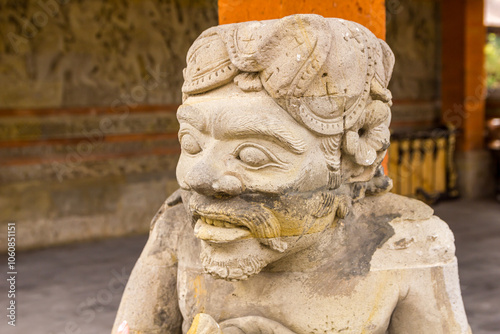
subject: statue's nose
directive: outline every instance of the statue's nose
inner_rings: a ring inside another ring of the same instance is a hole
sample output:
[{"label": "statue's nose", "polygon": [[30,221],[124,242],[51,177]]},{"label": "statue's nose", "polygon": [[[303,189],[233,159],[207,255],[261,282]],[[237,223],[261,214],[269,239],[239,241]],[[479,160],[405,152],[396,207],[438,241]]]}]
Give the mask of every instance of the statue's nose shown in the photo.
[{"label": "statue's nose", "polygon": [[193,190],[201,194],[209,196],[226,195],[235,196],[241,194],[243,187],[242,183],[238,177],[231,175],[223,174],[221,170],[216,168],[211,168],[205,164],[203,165],[198,165],[186,174],[185,183]]},{"label": "statue's nose", "polygon": [[242,182],[236,176],[230,175],[224,175],[220,178],[214,182],[212,186],[216,193],[229,195],[234,196],[241,194],[243,190]]}]

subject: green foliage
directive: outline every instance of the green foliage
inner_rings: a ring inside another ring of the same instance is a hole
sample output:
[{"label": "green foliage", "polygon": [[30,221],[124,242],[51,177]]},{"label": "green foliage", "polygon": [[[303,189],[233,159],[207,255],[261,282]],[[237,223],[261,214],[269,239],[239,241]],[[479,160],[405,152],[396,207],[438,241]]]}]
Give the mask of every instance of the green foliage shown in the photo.
[{"label": "green foliage", "polygon": [[487,85],[488,89],[495,89],[500,88],[500,36],[493,33],[488,34],[487,43],[485,46],[485,64],[487,76]]}]

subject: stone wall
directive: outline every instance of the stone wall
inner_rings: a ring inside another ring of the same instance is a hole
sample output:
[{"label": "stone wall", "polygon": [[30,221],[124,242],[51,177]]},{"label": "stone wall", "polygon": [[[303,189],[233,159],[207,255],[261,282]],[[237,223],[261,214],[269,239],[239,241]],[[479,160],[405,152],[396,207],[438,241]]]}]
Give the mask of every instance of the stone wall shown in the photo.
[{"label": "stone wall", "polygon": [[87,106],[108,106],[125,95],[133,95],[133,101],[142,104],[166,104],[179,102],[181,97],[179,88],[182,83],[182,70],[185,60],[185,55],[192,41],[206,28],[217,23],[217,13],[216,0],[147,0],[143,1],[125,0],[46,0],[34,1],[0,0],[0,99],[2,108],[33,108]]},{"label": "stone wall", "polygon": [[441,54],[440,49],[441,45],[440,2],[432,0],[386,0],[387,22],[386,40],[394,52],[396,60],[394,71],[389,87],[393,95],[394,100],[392,125],[395,130],[405,130],[431,126],[440,120],[440,98]]},{"label": "stone wall", "polygon": [[148,231],[150,220],[168,194],[176,189],[175,168],[178,157],[176,107],[181,101],[182,70],[185,66],[185,55],[193,40],[205,29],[217,24],[217,0],[32,0],[28,1],[0,0],[0,249],[5,249],[6,222],[13,221],[17,224],[18,248],[25,249]]}]

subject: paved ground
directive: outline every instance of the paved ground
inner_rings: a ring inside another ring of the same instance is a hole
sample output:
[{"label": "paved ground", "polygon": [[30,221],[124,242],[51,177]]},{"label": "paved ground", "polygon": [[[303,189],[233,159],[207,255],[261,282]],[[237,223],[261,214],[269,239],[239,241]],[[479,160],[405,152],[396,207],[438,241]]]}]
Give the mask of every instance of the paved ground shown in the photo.
[{"label": "paved ground", "polygon": [[480,202],[466,202],[460,201],[443,203],[435,207],[435,212],[449,224],[455,235],[460,277],[465,308],[474,334],[500,334],[500,203],[492,201]]},{"label": "paved ground", "polygon": [[[146,240],[145,236],[140,236],[50,249],[18,254],[17,324],[15,328],[6,325],[5,315],[0,318],[0,333],[39,334],[109,334],[125,281]],[[435,207],[437,214],[449,223],[456,236],[457,251],[464,302],[474,334],[500,334],[500,204],[492,201],[480,202],[470,202],[460,201],[443,203]],[[5,310],[7,287],[3,278],[0,282],[0,301],[1,309]],[[4,255],[0,261],[6,263]]]}]

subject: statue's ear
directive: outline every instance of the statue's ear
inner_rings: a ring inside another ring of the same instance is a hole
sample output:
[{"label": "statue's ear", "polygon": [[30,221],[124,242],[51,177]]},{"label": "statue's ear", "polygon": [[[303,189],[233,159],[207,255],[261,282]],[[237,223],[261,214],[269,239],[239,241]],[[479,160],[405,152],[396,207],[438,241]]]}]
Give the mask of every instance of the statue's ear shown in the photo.
[{"label": "statue's ear", "polygon": [[371,179],[384,157],[389,146],[390,136],[389,126],[391,118],[389,104],[380,100],[375,100],[368,104],[360,122],[354,127],[345,132],[342,148],[344,153],[342,159],[345,163],[344,164],[352,173],[349,182],[365,182]]},{"label": "statue's ear", "polygon": [[354,171],[351,176],[349,182],[366,182],[371,179],[380,165],[385,155],[390,143],[390,135],[389,126],[391,118],[390,106],[392,105],[392,97],[391,93],[387,88],[393,71],[395,60],[394,55],[390,48],[385,41],[378,39],[378,44],[374,52],[375,60],[375,72],[370,84],[370,95],[371,99],[357,123],[344,134],[343,149],[344,153],[343,158],[347,159],[347,165]]}]

